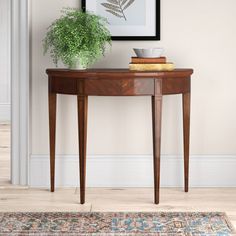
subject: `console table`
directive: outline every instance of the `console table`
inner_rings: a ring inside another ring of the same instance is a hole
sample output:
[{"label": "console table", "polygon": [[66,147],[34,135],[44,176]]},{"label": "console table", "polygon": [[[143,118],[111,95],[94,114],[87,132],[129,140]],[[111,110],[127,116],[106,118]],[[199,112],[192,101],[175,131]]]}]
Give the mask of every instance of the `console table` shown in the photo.
[{"label": "console table", "polygon": [[160,161],[161,139],[161,125],[162,103],[162,96],[172,94],[182,94],[183,104],[184,159],[184,176],[185,192],[188,192],[189,172],[189,142],[190,120],[190,93],[192,69],[177,69],[173,71],[159,72],[153,71],[147,72],[131,71],[127,69],[97,69],[79,70],[57,69],[46,69],[49,79],[48,83],[49,89],[49,112],[50,146],[50,166],[51,192],[54,192],[55,166],[55,145],[56,123],[56,106],[57,94],[77,95],[78,107],[79,144],[80,184],[80,200],[81,204],[85,204],[86,157],[87,127],[87,120],[88,96],[152,96],[152,102],[153,138],[153,155],[154,177],[154,200],[155,204],[159,204],[160,176]]}]

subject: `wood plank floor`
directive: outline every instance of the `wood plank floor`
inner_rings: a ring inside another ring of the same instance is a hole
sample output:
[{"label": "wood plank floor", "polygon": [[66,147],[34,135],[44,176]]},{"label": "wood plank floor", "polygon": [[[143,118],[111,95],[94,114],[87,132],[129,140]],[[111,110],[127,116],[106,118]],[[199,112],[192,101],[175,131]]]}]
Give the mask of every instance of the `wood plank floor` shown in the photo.
[{"label": "wood plank floor", "polygon": [[82,205],[79,204],[79,191],[74,188],[57,189],[55,193],[51,193],[48,189],[18,188],[6,184],[10,177],[10,125],[0,125],[0,212],[19,211],[100,211],[104,212],[109,211],[127,211],[131,212],[136,211],[215,211],[226,212],[236,229],[236,188],[190,188],[190,193],[184,193],[183,189],[171,188],[161,188],[161,201],[159,205],[153,205],[153,188],[122,188],[118,189],[104,188],[88,188],[86,192],[86,204]]},{"label": "wood plank floor", "polygon": [[61,189],[57,189],[53,194],[46,189],[16,189],[2,188],[0,191],[0,211],[99,211],[103,212],[110,211],[128,211],[130,212],[137,211],[215,211],[226,212],[234,226],[236,227],[236,188],[211,188],[199,189],[195,188],[191,189],[189,193],[184,193],[182,189],[168,188],[161,189],[161,202],[158,206],[153,204],[153,189],[149,188],[130,188],[126,189],[94,188],[88,188],[86,195],[86,204],[82,205],[79,204],[79,195],[75,188]]}]

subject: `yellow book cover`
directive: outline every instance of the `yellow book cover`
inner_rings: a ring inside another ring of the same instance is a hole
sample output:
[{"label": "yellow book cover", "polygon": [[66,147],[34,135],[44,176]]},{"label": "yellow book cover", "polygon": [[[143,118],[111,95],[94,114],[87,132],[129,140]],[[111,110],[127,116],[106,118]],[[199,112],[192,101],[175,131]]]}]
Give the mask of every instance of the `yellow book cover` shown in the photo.
[{"label": "yellow book cover", "polygon": [[130,65],[129,63],[129,68],[130,70],[143,71],[171,71],[175,69],[174,65],[173,63],[159,64],[135,64],[131,63]]}]

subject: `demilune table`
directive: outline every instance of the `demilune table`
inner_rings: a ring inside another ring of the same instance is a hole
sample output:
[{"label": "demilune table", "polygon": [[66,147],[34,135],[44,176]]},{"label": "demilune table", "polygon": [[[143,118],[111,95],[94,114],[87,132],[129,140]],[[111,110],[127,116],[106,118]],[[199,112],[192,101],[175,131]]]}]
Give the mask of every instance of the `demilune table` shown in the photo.
[{"label": "demilune table", "polygon": [[189,143],[190,121],[190,94],[192,69],[177,69],[173,71],[166,71],[162,72],[154,71],[147,71],[143,72],[137,71],[131,71],[127,69],[94,69],[80,70],[58,69],[47,69],[46,72],[48,74],[49,102],[50,155],[50,166],[51,192],[54,192],[55,180],[55,145],[56,123],[56,108],[57,94],[77,95],[78,107],[79,143],[80,194],[80,200],[81,204],[85,204],[86,159],[86,155],[88,104],[88,96],[152,96],[152,102],[153,139],[153,155],[154,177],[154,200],[155,204],[159,204],[160,182],[160,160],[161,138],[161,127],[162,99],[163,95],[178,94],[182,94],[183,108],[184,156],[184,176],[185,192],[188,192],[189,178]]}]

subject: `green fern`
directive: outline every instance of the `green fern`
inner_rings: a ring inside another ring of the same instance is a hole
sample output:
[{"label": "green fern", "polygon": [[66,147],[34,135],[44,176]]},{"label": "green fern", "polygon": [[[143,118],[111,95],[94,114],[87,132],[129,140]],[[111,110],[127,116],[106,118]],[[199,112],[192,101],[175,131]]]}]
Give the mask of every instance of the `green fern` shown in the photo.
[{"label": "green fern", "polygon": [[47,33],[43,41],[44,54],[49,51],[54,63],[58,66],[58,61],[60,60],[66,65],[70,68],[72,67],[74,62],[74,58],[78,57],[82,66],[86,67],[92,64],[97,61],[100,57],[104,55],[107,43],[111,45],[111,35],[109,31],[106,26],[108,21],[104,18],[93,14],[88,12],[83,12],[80,10],[69,8],[65,8],[67,9],[62,10],[63,15],[49,26]]}]

